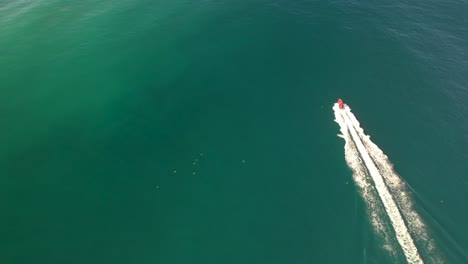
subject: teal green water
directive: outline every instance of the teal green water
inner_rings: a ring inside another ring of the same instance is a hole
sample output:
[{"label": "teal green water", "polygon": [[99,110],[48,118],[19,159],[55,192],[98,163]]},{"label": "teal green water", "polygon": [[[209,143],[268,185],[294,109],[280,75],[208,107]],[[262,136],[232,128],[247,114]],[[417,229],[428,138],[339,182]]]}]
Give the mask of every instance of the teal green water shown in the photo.
[{"label": "teal green water", "polygon": [[435,250],[418,244],[421,255],[439,255],[447,263],[468,263],[467,195],[468,99],[468,45],[467,2],[416,1],[411,3],[398,1],[373,2],[257,0],[251,1],[126,0],[118,1],[15,1],[0,4],[0,263],[364,263],[406,263],[404,258],[394,259],[384,250],[369,221],[366,207],[354,184],[344,158],[344,141],[336,136],[339,132],[331,107],[339,96],[348,103],[366,131],[388,156],[401,176],[413,189],[415,209],[420,213],[437,245]]}]

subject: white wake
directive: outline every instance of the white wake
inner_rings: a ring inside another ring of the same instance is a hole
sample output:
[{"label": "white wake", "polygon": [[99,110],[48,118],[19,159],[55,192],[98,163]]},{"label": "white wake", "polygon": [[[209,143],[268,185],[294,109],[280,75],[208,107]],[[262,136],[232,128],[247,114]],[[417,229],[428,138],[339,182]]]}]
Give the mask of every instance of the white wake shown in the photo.
[{"label": "white wake", "polygon": [[[399,244],[405,256],[408,263],[423,263],[423,262],[396,203],[386,184],[385,179],[393,179],[394,184],[398,182],[393,178],[398,176],[394,173],[390,175],[383,161],[378,161],[379,169],[373,161],[379,160],[379,153],[375,153],[371,156],[367,147],[371,146],[371,142],[368,136],[365,136],[356,119],[348,107],[340,110],[336,103],[333,108],[335,113],[335,121],[339,124],[347,145],[345,154],[348,164],[354,172],[354,180],[358,179],[361,181],[355,183],[361,188],[370,184],[361,182],[369,179],[364,176],[368,172],[383,205],[386,213],[389,218]],[[369,208],[371,217],[371,221],[376,231],[384,234],[388,234],[382,225],[382,221],[379,221],[378,211],[373,211],[374,208]],[[364,194],[362,195],[366,198],[378,199],[375,196]],[[410,208],[406,208],[409,215],[415,212]],[[365,201],[369,204],[376,205],[375,201]],[[362,164],[355,164],[362,158]],[[416,223],[416,226],[423,226],[422,223]],[[376,145],[375,148],[371,148],[371,152],[375,152]],[[419,220],[419,217],[412,219]],[[393,172],[393,168],[389,171]]]},{"label": "white wake", "polygon": [[364,134],[364,132],[355,116],[349,111],[348,116],[371,157],[374,161],[380,173],[383,177],[393,197],[395,197],[397,201],[399,209],[403,214],[409,229],[413,237],[417,241],[419,245],[424,245],[424,247],[434,262],[441,263],[442,261],[437,255],[432,254],[435,249],[435,242],[429,235],[425,225],[418,213],[414,210],[410,192],[408,190],[408,186],[398,175],[393,168],[393,165],[388,158],[378,146],[371,141],[369,136]]}]

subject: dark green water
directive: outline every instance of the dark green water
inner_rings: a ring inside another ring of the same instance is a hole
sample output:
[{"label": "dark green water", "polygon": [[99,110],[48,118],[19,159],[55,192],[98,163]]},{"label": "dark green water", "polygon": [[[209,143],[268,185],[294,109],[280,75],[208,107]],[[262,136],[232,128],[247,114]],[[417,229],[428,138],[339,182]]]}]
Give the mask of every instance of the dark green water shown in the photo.
[{"label": "dark green water", "polygon": [[468,214],[466,210],[468,172],[468,87],[468,2],[424,1],[403,2],[387,1],[376,2],[256,0],[252,1],[125,0],[119,1],[12,1],[0,2],[0,263],[404,263],[405,259],[393,259],[382,249],[368,218],[367,209],[355,187],[344,158],[343,140],[335,136],[339,132],[331,107],[339,96],[348,103],[366,131],[388,156],[401,176],[413,189],[415,207],[438,245],[433,251],[418,245],[423,257],[428,254],[438,255],[446,263],[468,263]]}]

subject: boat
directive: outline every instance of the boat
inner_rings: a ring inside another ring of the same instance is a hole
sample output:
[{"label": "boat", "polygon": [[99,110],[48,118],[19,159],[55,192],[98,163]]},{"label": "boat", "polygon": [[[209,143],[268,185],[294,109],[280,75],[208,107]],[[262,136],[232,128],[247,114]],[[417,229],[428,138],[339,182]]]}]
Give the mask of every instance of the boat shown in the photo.
[{"label": "boat", "polygon": [[342,99],[339,98],[337,102],[339,106],[340,109],[345,109],[345,105],[346,106],[342,100]]}]

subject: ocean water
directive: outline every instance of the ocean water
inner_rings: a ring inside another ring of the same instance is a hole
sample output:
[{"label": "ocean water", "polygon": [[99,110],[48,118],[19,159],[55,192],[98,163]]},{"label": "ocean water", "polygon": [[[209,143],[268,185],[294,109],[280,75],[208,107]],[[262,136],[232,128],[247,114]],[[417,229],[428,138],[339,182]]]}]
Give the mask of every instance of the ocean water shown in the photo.
[{"label": "ocean water", "polygon": [[[397,238],[408,232],[423,263],[468,263],[468,106],[468,1],[384,1],[256,0],[251,1],[169,0],[74,1],[2,0],[0,8],[0,263],[182,263],[408,263],[412,246],[405,249]],[[396,210],[388,210],[369,167],[362,152],[368,152],[385,180]],[[353,111],[345,116],[332,108],[339,96]],[[400,215],[406,229],[396,227]],[[392,185],[389,179],[397,179],[402,185]],[[395,166],[386,171],[384,165]]]}]

